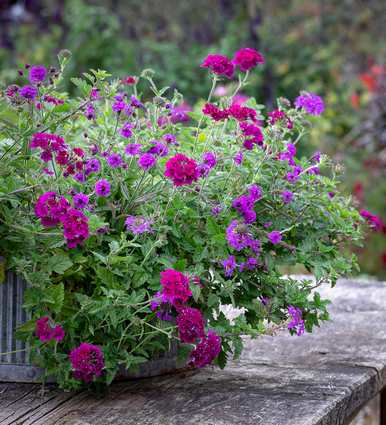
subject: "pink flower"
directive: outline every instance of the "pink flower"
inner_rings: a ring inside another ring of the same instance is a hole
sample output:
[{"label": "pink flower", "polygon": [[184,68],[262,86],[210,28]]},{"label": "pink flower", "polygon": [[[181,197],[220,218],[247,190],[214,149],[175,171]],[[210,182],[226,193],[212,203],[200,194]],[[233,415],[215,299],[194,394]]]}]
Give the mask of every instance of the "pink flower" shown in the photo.
[{"label": "pink flower", "polygon": [[235,70],[235,65],[231,62],[230,62],[228,58],[220,55],[209,55],[206,59],[203,60],[204,64],[200,67],[206,67],[210,68],[212,72],[218,75],[224,75],[229,78],[233,77]]},{"label": "pink flower", "polygon": [[189,288],[189,281],[187,277],[180,272],[174,270],[168,269],[164,272],[159,273],[163,276],[160,281],[164,288],[162,292],[165,296],[169,298],[173,298],[173,304],[176,305],[175,301],[180,301],[184,304],[187,300],[192,294]]},{"label": "pink flower", "polygon": [[53,339],[54,339],[58,341],[63,339],[65,335],[65,333],[62,327],[60,326],[58,326],[54,328],[51,333]]},{"label": "pink flower", "polygon": [[173,179],[173,184],[176,186],[181,186],[185,184],[190,185],[193,181],[197,182],[200,175],[197,165],[196,161],[193,159],[188,159],[184,154],[178,154],[166,162],[166,170],[163,175]]},{"label": "pink flower", "polygon": [[38,319],[37,323],[37,327],[36,325],[38,331],[42,331],[43,329],[47,328],[49,320],[50,320],[49,317],[44,317],[46,318],[42,318]]}]

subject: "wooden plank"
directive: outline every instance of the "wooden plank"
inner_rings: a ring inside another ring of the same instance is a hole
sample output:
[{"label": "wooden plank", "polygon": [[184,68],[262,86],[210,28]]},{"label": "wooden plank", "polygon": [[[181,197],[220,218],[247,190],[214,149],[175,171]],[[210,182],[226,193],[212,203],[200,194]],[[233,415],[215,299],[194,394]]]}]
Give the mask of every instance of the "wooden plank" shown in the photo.
[{"label": "wooden plank", "polygon": [[122,385],[112,384],[111,394],[98,400],[95,395],[85,391],[78,394],[66,393],[52,385],[44,400],[37,395],[39,387],[19,384],[7,384],[0,389],[6,388],[0,396],[0,424],[39,425],[129,425],[133,424],[191,425],[195,424],[220,425],[295,425],[340,425],[364,403],[386,386],[386,282],[363,282],[343,281],[332,290],[324,288],[319,291],[323,298],[328,297],[334,302],[331,310],[334,323],[326,323],[312,333],[298,337],[283,333],[276,337],[257,340],[245,340],[245,350],[239,360],[231,361],[224,371],[209,368],[129,381]]}]

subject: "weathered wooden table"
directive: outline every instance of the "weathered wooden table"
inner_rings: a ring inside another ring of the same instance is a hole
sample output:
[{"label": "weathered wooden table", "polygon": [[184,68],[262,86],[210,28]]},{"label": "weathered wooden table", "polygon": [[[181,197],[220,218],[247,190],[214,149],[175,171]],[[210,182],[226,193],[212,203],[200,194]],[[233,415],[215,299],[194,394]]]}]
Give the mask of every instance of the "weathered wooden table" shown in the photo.
[{"label": "weathered wooden table", "polygon": [[[245,342],[246,349],[239,360],[230,362],[226,370],[213,369],[195,370],[156,377],[127,381],[123,384],[114,384],[110,395],[99,400],[92,394],[84,390],[73,393],[65,393],[54,385],[48,385],[49,392],[43,397],[38,395],[40,385],[0,383],[0,423],[26,425],[123,425],[136,424],[185,425],[196,424],[217,425],[250,424],[273,425],[331,425],[348,423],[360,406],[383,389],[386,385],[386,282],[340,281],[334,289],[323,288],[319,291],[324,297],[328,297],[335,303],[330,308],[334,322],[324,324],[312,334],[295,337],[283,333],[276,337]],[[381,394],[381,406],[385,401],[385,389]],[[386,417],[382,417],[381,424],[386,425]]]}]

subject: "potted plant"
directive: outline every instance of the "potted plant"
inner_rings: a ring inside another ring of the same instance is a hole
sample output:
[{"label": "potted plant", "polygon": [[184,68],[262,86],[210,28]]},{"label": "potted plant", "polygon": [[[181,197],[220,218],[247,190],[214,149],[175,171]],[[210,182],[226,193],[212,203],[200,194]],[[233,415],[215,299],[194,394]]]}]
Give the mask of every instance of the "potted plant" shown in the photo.
[{"label": "potted plant", "polygon": [[[168,97],[168,87],[159,89],[153,80],[154,71],[146,68],[140,76],[149,82],[154,98],[144,104],[137,92],[138,77],[112,80],[106,71],[96,70],[84,74],[85,79],[71,78],[81,94],[77,99],[60,92],[60,81],[72,53],[64,50],[59,55],[60,70],[25,64],[25,70],[17,71],[28,79],[26,86],[2,87],[0,102],[0,201],[1,255],[6,259],[8,270],[24,278],[30,285],[24,295],[24,308],[33,313],[32,318],[17,328],[14,338],[29,344],[29,361],[45,369],[42,381],[53,375],[62,388],[71,389],[86,386],[98,391],[113,380],[122,365],[131,372],[138,372],[140,364],[148,364],[160,353],[168,352],[172,340],[178,349],[178,362],[199,367],[214,365],[224,368],[230,355],[235,358],[241,355],[244,334],[256,338],[286,330],[299,335],[328,319],[327,304],[314,289],[325,283],[333,284],[357,268],[356,257],[343,248],[346,243],[359,244],[368,226],[380,226],[376,217],[356,210],[354,199],[339,196],[336,178],[345,170],[341,164],[332,165],[327,156],[317,152],[310,158],[296,159],[296,145],[311,125],[307,115],[320,115],[324,108],[322,98],[302,91],[292,107],[287,99],[278,99],[278,109],[268,113],[267,124],[263,127],[262,107],[252,98],[241,105],[233,103],[234,96],[245,85],[250,70],[264,63],[262,56],[249,47],[235,53],[234,61],[219,55],[210,55],[201,66],[209,70],[213,84],[203,112],[185,112],[197,123],[190,127],[184,126],[176,109],[183,96],[176,90]],[[211,104],[216,84],[221,78],[233,78],[238,66],[244,72],[233,95]],[[301,264],[315,276],[316,282],[283,278],[277,266]],[[231,323],[219,309],[228,303],[245,311]]]}]

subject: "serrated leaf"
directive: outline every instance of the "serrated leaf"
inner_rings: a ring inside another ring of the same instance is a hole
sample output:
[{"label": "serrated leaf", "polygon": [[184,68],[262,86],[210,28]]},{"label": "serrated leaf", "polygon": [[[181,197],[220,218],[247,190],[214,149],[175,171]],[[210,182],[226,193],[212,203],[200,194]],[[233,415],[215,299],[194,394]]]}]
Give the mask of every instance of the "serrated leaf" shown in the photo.
[{"label": "serrated leaf", "polygon": [[51,305],[51,309],[54,313],[58,313],[60,312],[63,305],[64,299],[64,286],[63,282],[61,282],[55,288],[52,296],[55,301],[54,305],[52,307]]},{"label": "serrated leaf", "polygon": [[200,286],[190,282],[189,287],[195,301],[197,302],[201,292],[201,290]]},{"label": "serrated leaf", "polygon": [[63,274],[65,270],[69,269],[73,264],[73,262],[69,259],[68,255],[62,252],[60,252],[49,259],[48,263],[52,270],[59,274]]},{"label": "serrated leaf", "polygon": [[212,217],[208,217],[207,222],[207,229],[209,233],[213,235],[217,235],[221,233],[219,226],[217,224]]},{"label": "serrated leaf", "polygon": [[177,271],[183,272],[184,271],[186,267],[187,261],[186,259],[183,259],[174,264],[173,269]]}]

